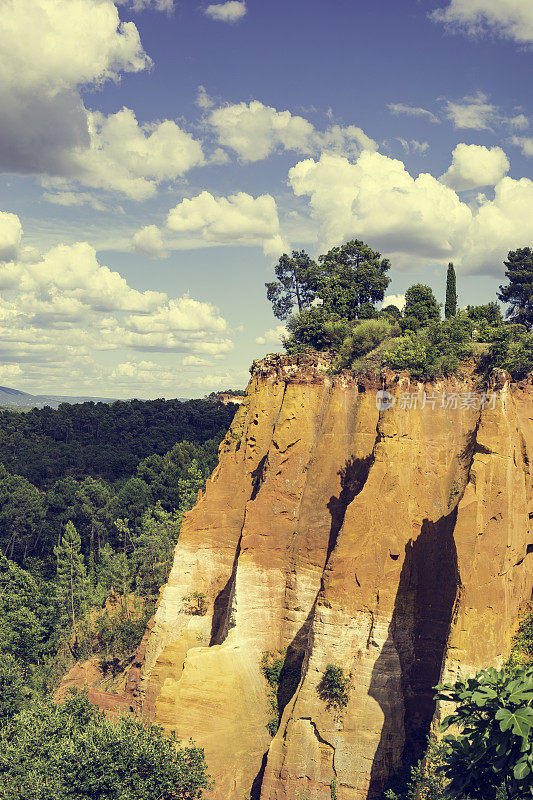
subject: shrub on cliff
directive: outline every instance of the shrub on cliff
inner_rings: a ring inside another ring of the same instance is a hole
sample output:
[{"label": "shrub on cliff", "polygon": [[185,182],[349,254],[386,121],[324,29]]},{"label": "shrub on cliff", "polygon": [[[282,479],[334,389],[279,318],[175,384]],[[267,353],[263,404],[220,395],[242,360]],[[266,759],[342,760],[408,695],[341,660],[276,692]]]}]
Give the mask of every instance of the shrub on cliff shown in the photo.
[{"label": "shrub on cliff", "polygon": [[436,686],[438,700],[455,704],[452,713],[443,720],[442,729],[448,731],[452,726],[460,731],[454,735],[448,733],[444,738],[445,749],[443,763],[437,770],[447,779],[446,795],[451,798],[468,796],[477,800],[494,800],[503,784],[509,800],[533,796],[533,668],[496,670],[491,668],[482,671],[473,677],[458,681],[453,685]]},{"label": "shrub on cliff", "polygon": [[306,310],[299,314],[291,317],[286,325],[290,335],[284,339],[283,344],[289,354],[304,352],[308,347],[319,351],[330,350],[337,350],[350,332],[350,326],[337,315],[328,314],[322,306],[318,306]]},{"label": "shrub on cliff", "polygon": [[411,333],[402,338],[394,347],[386,351],[383,358],[385,365],[395,370],[408,370],[414,379],[431,379],[443,375],[450,375],[458,371],[459,363],[472,353],[472,347],[470,343],[470,324],[459,316],[443,322],[436,322],[417,333]]},{"label": "shrub on cliff", "polygon": [[353,366],[355,361],[373,350],[385,340],[400,333],[400,329],[385,318],[365,320],[354,326],[351,332],[342,342],[335,365],[335,369],[348,369]]},{"label": "shrub on cliff", "polygon": [[74,694],[61,705],[51,702],[34,704],[22,711],[0,729],[0,800],[58,800],[62,797],[83,800],[198,800],[210,784],[203,751],[191,744],[181,747],[174,737],[167,739],[160,728],[147,726],[139,720],[122,717],[112,722],[90,704],[84,694]]},{"label": "shrub on cliff", "polygon": [[317,689],[320,699],[326,702],[326,709],[334,708],[338,711],[344,708],[348,704],[350,684],[350,678],[346,676],[342,667],[331,664],[328,664],[318,685]]}]

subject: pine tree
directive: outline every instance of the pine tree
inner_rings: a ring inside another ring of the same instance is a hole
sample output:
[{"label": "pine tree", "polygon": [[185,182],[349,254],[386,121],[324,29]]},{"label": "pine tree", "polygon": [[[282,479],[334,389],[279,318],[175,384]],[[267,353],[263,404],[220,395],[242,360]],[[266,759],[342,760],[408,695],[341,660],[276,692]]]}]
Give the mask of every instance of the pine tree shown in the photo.
[{"label": "pine tree", "polygon": [[457,310],[456,276],[453,264],[451,261],[448,265],[446,291],[445,314],[445,318],[449,319],[456,316]]},{"label": "pine tree", "polygon": [[57,560],[57,571],[58,593],[66,615],[72,617],[72,625],[75,629],[75,619],[86,599],[88,588],[84,559],[81,550],[81,538],[72,522],[68,520],[60,544],[53,549]]}]

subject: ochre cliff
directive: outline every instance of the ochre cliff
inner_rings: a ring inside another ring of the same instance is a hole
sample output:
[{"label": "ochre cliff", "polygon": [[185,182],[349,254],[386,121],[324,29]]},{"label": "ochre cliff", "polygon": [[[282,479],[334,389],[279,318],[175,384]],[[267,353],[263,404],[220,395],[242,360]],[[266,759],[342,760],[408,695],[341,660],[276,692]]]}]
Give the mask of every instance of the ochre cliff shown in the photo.
[{"label": "ochre cliff", "polygon": [[[533,538],[529,519],[533,512],[530,458],[533,451],[533,387],[527,383],[511,386],[505,373],[496,377],[485,400],[473,379],[443,381],[422,387],[397,374],[377,378],[327,375],[327,362],[311,355],[270,357],[254,364],[247,395],[220,450],[220,462],[193,510],[185,518],[168,585],[164,588],[147,647],[141,686],[144,713],[184,739],[193,738],[204,750],[215,785],[213,800],[353,800],[377,796],[402,763],[419,755],[435,714],[432,687],[440,680],[503,662],[509,653],[512,626],[522,605],[531,599]],[[285,658],[278,694],[282,722],[273,740],[265,727],[272,714],[260,660],[266,651]],[[341,712],[327,709],[316,688],[328,664],[341,666],[351,682],[348,706]],[[396,403],[379,409],[377,390],[386,387]],[[194,605],[205,606],[205,613],[190,613]]]}]

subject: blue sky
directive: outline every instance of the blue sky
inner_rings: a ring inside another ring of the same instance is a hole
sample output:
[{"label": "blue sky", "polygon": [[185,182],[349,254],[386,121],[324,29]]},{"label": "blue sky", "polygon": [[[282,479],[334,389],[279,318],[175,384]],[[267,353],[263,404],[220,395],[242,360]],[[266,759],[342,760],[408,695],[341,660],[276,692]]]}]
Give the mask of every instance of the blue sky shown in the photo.
[{"label": "blue sky", "polygon": [[245,386],[250,360],[279,349],[280,323],[272,315],[263,289],[282,250],[305,248],[314,256],[352,237],[361,238],[392,260],[390,294],[397,303],[412,282],[429,283],[442,301],[448,260],[456,263],[460,304],[491,301],[502,278],[506,251],[533,243],[533,139],[531,95],[533,8],[529,0],[282,0],[235,0],[213,3],[178,0],[5,0],[0,45],[0,382],[28,391],[135,397],[201,396],[213,389]]}]

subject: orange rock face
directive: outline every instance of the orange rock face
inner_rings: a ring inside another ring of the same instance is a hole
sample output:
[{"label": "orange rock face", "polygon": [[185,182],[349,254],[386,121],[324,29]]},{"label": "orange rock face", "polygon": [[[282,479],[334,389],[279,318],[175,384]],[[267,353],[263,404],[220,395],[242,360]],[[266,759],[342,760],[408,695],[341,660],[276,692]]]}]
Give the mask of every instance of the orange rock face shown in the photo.
[{"label": "orange rock face", "polygon": [[[529,518],[533,511],[530,460],[533,449],[533,386],[510,386],[504,374],[485,401],[472,381],[446,381],[423,386],[396,375],[377,380],[327,375],[327,362],[307,354],[299,357],[270,357],[254,364],[248,392],[220,449],[220,462],[195,508],[186,516],[169,581],[163,592],[148,641],[142,674],[143,711],[148,717],[204,747],[214,783],[213,800],[360,800],[377,796],[398,768],[419,756],[436,712],[432,688],[437,682],[504,661],[509,652],[512,626],[521,605],[531,599],[533,572],[528,553],[533,552]],[[329,709],[318,688],[329,664],[340,667],[351,681],[347,706]],[[273,713],[260,659],[269,652],[284,662],[276,698],[282,721],[273,739],[265,727]],[[380,388],[386,388],[393,400],[378,402]]]}]

